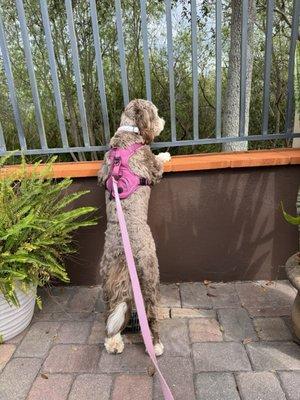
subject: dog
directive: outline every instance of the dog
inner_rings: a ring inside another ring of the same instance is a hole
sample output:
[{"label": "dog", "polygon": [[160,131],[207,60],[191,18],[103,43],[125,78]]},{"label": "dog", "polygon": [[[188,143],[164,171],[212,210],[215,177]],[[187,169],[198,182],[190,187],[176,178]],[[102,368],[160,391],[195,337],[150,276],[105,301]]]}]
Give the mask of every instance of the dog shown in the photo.
[{"label": "dog", "polygon": [[[158,110],[152,102],[141,99],[134,99],[126,106],[121,116],[120,126],[110,141],[110,148],[127,149],[135,144],[138,148],[129,159],[128,164],[131,171],[137,176],[143,179],[144,184],[139,185],[128,197],[121,200],[133,253],[144,299],[147,316],[152,335],[155,352],[158,357],[163,353],[164,348],[159,336],[157,308],[159,300],[159,271],[155,243],[147,220],[148,208],[151,186],[161,180],[163,171],[163,164],[171,158],[169,153],[153,154],[149,145],[163,130],[165,122],[158,114]],[[115,201],[110,190],[106,190],[106,203],[107,225],[105,236],[104,252],[101,260],[100,269],[103,285],[103,297],[107,307],[105,347],[108,353],[123,353],[124,344],[121,333],[128,323],[133,308],[133,294],[117,217]],[[109,178],[113,163],[107,151],[99,176],[100,182],[108,187],[107,181]]]}]

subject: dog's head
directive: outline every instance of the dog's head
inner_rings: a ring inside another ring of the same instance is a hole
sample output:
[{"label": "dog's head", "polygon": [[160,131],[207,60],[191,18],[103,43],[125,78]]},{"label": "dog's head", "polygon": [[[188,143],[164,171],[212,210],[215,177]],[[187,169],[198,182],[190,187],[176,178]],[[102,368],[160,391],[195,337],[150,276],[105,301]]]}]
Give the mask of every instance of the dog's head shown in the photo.
[{"label": "dog's head", "polygon": [[157,107],[151,102],[146,100],[140,99],[133,100],[126,106],[122,115],[122,121],[126,120],[130,120],[138,127],[141,134],[146,144],[148,144],[152,142],[156,136],[158,136],[163,129],[165,123],[164,119],[159,117]]}]

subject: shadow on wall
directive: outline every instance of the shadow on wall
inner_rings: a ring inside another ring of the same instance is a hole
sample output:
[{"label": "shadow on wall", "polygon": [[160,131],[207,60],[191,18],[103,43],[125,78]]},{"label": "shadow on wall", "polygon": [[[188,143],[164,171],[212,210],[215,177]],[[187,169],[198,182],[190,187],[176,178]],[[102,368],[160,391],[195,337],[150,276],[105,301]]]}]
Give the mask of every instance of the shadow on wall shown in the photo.
[{"label": "shadow on wall", "polygon": [[75,246],[77,250],[77,253],[70,255],[66,260],[67,270],[71,280],[71,284],[88,285],[95,285],[100,283],[100,277],[99,273],[101,256],[103,251],[106,223],[105,197],[104,192],[104,188],[98,185],[97,178],[79,178],[74,180],[71,189],[75,191],[82,190],[90,190],[90,193],[82,197],[76,201],[76,205],[83,206],[93,206],[98,208],[99,224],[95,226],[79,229],[73,236]]},{"label": "shadow on wall", "polygon": [[279,208],[280,200],[284,198],[289,206],[295,203],[297,188],[295,184],[298,170],[292,167],[272,168],[223,170],[169,175],[152,193],[150,212],[150,222],[157,244],[162,281],[194,281],[206,279],[217,281],[223,280],[274,279],[284,277],[284,270],[280,267],[296,248],[297,242],[297,231],[283,221]]}]

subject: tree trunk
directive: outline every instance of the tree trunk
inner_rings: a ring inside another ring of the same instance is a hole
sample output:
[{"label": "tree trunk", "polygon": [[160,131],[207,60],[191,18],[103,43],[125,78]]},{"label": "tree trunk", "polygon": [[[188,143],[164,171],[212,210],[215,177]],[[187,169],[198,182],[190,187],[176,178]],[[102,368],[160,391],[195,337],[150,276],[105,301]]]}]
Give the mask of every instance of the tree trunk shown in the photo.
[{"label": "tree trunk", "polygon": [[[224,105],[223,122],[223,137],[234,136],[239,137],[239,117],[240,95],[240,70],[241,48],[242,11],[242,0],[231,0],[231,7],[232,11],[231,18],[231,32],[227,86]],[[256,10],[256,5],[255,0],[249,0],[248,37],[247,60],[246,96],[245,115],[245,135],[248,135],[249,121],[249,115],[251,91],[251,84],[253,64],[253,48],[252,48],[254,25]],[[222,147],[223,151],[242,151],[248,149],[248,143],[246,142],[233,142],[223,143]]]}]

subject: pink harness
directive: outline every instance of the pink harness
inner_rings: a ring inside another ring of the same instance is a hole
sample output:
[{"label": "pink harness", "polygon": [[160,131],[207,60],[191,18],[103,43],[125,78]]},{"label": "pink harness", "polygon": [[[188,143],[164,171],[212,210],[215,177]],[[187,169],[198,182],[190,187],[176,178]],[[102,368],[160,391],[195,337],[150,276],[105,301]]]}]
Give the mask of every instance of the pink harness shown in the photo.
[{"label": "pink harness", "polygon": [[125,199],[131,195],[140,186],[147,185],[151,184],[144,178],[140,177],[134,173],[131,169],[129,165],[129,159],[137,150],[144,145],[136,143],[127,148],[112,148],[109,152],[109,159],[111,163],[111,169],[108,178],[106,182],[106,189],[111,193],[111,197],[115,197],[113,190],[113,178],[116,180],[117,184],[118,191],[120,199]]}]

